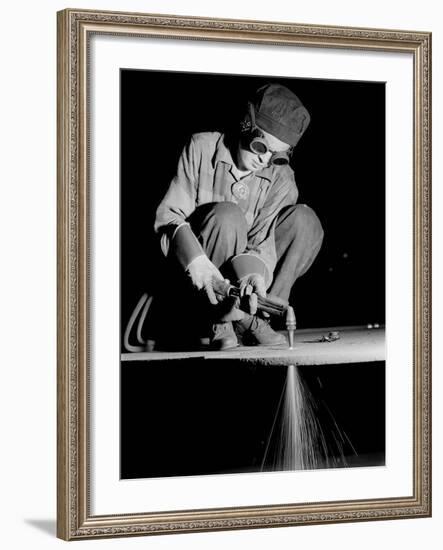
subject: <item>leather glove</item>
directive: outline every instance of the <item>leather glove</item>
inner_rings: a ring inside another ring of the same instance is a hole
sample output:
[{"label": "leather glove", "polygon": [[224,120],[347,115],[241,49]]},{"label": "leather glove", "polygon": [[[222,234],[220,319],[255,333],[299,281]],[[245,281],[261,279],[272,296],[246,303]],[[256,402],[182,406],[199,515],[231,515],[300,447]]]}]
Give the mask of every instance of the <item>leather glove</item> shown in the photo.
[{"label": "leather glove", "polygon": [[239,281],[240,294],[241,298],[248,297],[248,306],[250,314],[254,316],[257,311],[257,296],[266,297],[266,286],[264,277],[261,275],[256,273],[252,273],[242,277]]},{"label": "leather glove", "polygon": [[213,278],[224,280],[224,279],[217,267],[212,263],[206,255],[200,255],[193,259],[186,269],[187,274],[190,276],[192,283],[198,290],[204,290],[211,304],[216,305],[219,301],[217,298],[213,289],[212,282]]}]

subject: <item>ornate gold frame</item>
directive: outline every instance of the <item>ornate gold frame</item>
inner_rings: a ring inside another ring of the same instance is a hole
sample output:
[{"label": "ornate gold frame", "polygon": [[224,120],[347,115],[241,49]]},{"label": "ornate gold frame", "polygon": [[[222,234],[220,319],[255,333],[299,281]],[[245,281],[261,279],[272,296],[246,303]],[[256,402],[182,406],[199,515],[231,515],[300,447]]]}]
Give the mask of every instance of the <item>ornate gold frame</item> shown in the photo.
[{"label": "ornate gold frame", "polygon": [[[58,13],[58,513],[58,536],[66,540],[85,538],[204,531],[431,516],[431,280],[431,33],[304,25],[272,22],[229,20],[68,9]],[[414,61],[414,272],[414,405],[413,496],[402,498],[261,506],[127,515],[91,516],[88,502],[88,419],[87,398],[88,364],[88,307],[87,238],[88,234],[87,97],[87,44],[92,33],[254,43],[261,44],[315,46],[321,48],[341,48],[412,53]]]}]

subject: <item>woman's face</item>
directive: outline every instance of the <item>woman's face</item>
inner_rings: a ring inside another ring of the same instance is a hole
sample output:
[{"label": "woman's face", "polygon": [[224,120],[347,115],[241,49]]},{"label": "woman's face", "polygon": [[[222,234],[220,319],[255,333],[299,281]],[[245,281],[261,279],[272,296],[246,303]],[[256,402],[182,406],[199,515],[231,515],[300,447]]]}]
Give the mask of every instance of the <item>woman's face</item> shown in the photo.
[{"label": "woman's face", "polygon": [[265,140],[268,147],[268,151],[262,154],[258,154],[253,152],[240,143],[239,144],[237,152],[237,166],[239,170],[246,171],[258,171],[268,166],[274,152],[287,152],[291,147],[290,145],[282,141],[265,131],[260,129],[263,134],[263,139]]}]

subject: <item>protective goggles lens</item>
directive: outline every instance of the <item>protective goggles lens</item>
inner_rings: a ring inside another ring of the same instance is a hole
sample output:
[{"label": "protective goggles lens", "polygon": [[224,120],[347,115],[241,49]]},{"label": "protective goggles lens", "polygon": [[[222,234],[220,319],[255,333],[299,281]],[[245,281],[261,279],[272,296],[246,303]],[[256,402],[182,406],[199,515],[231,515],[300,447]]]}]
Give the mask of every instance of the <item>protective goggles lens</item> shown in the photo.
[{"label": "protective goggles lens", "polygon": [[293,148],[283,152],[276,151],[272,151],[269,147],[265,139],[260,134],[262,133],[258,131],[249,136],[248,145],[249,150],[255,154],[259,155],[263,155],[269,152],[273,153],[272,154],[269,163],[276,165],[285,165],[289,163]]}]

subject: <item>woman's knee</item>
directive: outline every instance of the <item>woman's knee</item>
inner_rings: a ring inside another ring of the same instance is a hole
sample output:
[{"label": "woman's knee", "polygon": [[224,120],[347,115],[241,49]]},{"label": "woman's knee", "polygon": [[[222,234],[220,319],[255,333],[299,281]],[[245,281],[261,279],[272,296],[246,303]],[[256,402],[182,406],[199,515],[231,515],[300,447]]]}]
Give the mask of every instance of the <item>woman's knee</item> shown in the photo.
[{"label": "woman's knee", "polygon": [[225,202],[212,203],[209,209],[208,216],[208,220],[211,224],[216,226],[220,230],[229,232],[247,232],[247,226],[244,214],[240,207],[234,203],[225,201]]},{"label": "woman's knee", "polygon": [[226,202],[209,203],[199,206],[190,217],[191,226],[197,232],[207,229],[212,229],[227,235],[242,234],[247,235],[247,223],[243,212],[237,204],[225,201]]},{"label": "woman's knee", "polygon": [[280,225],[283,230],[296,234],[300,230],[311,233],[314,239],[319,242],[323,240],[324,232],[322,225],[317,215],[312,208],[304,204],[298,204],[289,206],[282,210],[279,215],[278,225]]},{"label": "woman's knee", "polygon": [[277,234],[283,235],[287,238],[293,239],[298,235],[305,235],[317,243],[322,244],[324,233],[322,225],[317,215],[312,208],[304,204],[296,204],[284,208],[279,214],[276,230]]},{"label": "woman's knee", "polygon": [[212,208],[212,214],[220,225],[227,226],[246,226],[246,222],[244,214],[240,207],[236,204],[231,202],[223,201],[225,202],[219,202],[214,204]]}]

